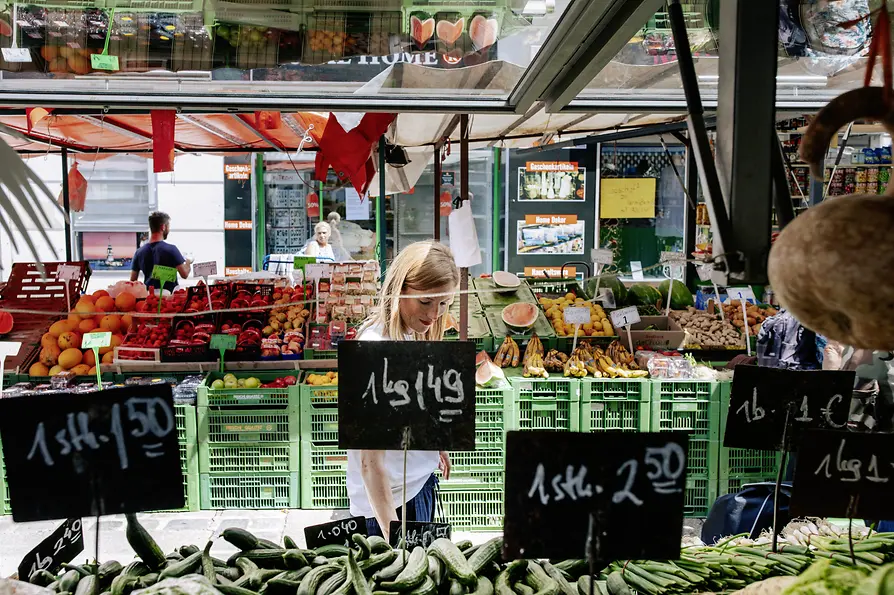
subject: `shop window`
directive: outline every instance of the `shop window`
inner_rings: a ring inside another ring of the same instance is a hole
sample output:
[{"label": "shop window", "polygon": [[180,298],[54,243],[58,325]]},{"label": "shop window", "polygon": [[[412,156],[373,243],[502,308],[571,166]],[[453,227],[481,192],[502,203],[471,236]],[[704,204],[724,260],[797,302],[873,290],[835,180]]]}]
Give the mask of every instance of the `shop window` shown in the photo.
[{"label": "shop window", "polygon": [[96,161],[79,163],[79,170],[88,183],[87,195],[84,211],[72,213],[73,230],[77,232],[102,231],[125,231],[142,232],[146,231],[148,214],[157,208],[157,199],[154,176],[151,172],[152,161],[138,156],[119,155]]}]

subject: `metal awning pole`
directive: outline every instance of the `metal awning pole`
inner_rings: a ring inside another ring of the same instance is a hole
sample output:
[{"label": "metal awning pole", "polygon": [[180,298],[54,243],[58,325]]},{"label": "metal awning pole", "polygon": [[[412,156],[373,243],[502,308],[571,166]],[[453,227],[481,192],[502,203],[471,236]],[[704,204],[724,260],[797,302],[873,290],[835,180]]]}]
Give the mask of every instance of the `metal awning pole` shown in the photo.
[{"label": "metal awning pole", "polygon": [[65,218],[64,223],[66,258],[66,262],[72,262],[72,233],[69,195],[68,166],[68,149],[64,147],[61,150],[62,184],[63,204]]},{"label": "metal awning pole", "polygon": [[[469,199],[469,117],[466,113],[460,116],[460,168],[461,190],[460,197],[463,202]],[[468,340],[468,320],[469,316],[468,309],[468,269],[464,267],[460,269],[460,333],[460,340]]]},{"label": "metal awning pole", "polygon": [[379,138],[379,194],[376,205],[376,227],[380,273],[383,279],[386,271],[386,254],[387,226],[385,206],[385,198],[386,188],[385,171],[386,167],[385,158],[385,137],[384,135]]},{"label": "metal awning pole", "polygon": [[440,156],[441,154],[441,144],[436,142],[434,157],[434,179],[433,183],[434,203],[434,233],[433,237],[435,241],[440,241],[440,230],[441,224],[440,203],[442,164]]}]

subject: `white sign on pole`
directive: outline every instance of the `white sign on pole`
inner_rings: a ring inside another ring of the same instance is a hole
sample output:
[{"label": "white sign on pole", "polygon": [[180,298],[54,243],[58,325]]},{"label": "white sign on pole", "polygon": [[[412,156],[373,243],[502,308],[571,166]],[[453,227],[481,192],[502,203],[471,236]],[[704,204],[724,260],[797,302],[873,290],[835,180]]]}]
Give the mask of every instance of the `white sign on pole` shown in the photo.
[{"label": "white sign on pole", "polygon": [[613,264],[613,252],[609,249],[591,249],[591,259],[594,263],[602,265],[609,266]]},{"label": "white sign on pole", "polygon": [[370,220],[370,205],[371,201],[368,196],[362,196],[353,188],[349,187],[345,189],[346,211],[346,220]]},{"label": "white sign on pole", "polygon": [[569,307],[564,310],[563,315],[565,324],[586,324],[591,322],[591,315],[589,307]]},{"label": "white sign on pole", "polygon": [[636,305],[613,311],[610,315],[613,326],[617,329],[618,328],[628,327],[641,321]]},{"label": "white sign on pole", "polygon": [[80,279],[81,273],[80,267],[73,265],[59,265],[57,269],[57,279],[61,281],[76,281]]},{"label": "white sign on pole", "polygon": [[306,280],[313,281],[317,281],[321,279],[329,277],[331,269],[329,265],[324,263],[310,263],[305,266],[305,274]]},{"label": "white sign on pole", "polygon": [[742,301],[749,301],[755,304],[758,303],[752,289],[746,286],[747,287],[728,287],[727,290],[728,299],[732,299]]},{"label": "white sign on pole", "polygon": [[216,261],[207,261],[209,262],[195,263],[193,266],[193,273],[194,277],[202,277],[206,278],[210,276],[213,276],[218,274]]},{"label": "white sign on pole", "polygon": [[644,281],[643,269],[641,261],[630,261],[631,270],[631,274],[634,281],[640,282]]},{"label": "white sign on pole", "polygon": [[3,48],[1,51],[4,60],[11,63],[28,63],[32,62],[31,54],[29,49],[12,47],[13,48]]}]

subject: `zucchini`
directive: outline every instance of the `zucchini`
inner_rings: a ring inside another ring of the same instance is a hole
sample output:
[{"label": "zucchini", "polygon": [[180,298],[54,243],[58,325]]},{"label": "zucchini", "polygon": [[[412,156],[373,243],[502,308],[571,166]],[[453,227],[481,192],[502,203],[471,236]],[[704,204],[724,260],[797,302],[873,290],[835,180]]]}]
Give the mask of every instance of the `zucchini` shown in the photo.
[{"label": "zucchini", "polygon": [[537,595],[559,595],[559,586],[557,582],[549,576],[545,570],[536,562],[532,560],[528,562],[525,584],[534,589]]},{"label": "zucchini", "polygon": [[458,580],[454,579],[450,579],[448,589],[448,595],[465,595],[466,589]]},{"label": "zucchini", "polygon": [[369,575],[379,569],[387,566],[392,563],[397,554],[397,553],[389,548],[387,551],[375,554],[366,560],[358,563],[361,570],[365,575]]},{"label": "zucchini", "polygon": [[[324,566],[330,563],[330,559],[324,556],[315,555],[311,561],[311,565],[315,567]],[[313,552],[314,554],[317,552]]]},{"label": "zucchini", "polygon": [[85,566],[65,563],[61,566],[67,570],[73,570],[78,572],[80,578],[84,578],[82,577],[90,576],[94,574],[93,570]]},{"label": "zucchini", "polygon": [[126,527],[126,537],[128,542],[139,558],[143,560],[150,569],[155,570],[162,568],[165,562],[165,557],[162,551],[152,537],[138,521],[135,514],[131,513],[126,513],[127,526]]},{"label": "zucchini", "polygon": [[233,585],[233,581],[224,576],[220,574],[216,574],[214,584],[217,585]]},{"label": "zucchini", "polygon": [[221,536],[226,541],[235,547],[240,550],[250,550],[259,548],[259,539],[246,530],[239,528],[232,527],[223,530]]},{"label": "zucchini", "polygon": [[464,552],[465,551],[472,548],[473,546],[472,542],[469,540],[462,540],[464,541],[457,542],[456,545],[459,550]]},{"label": "zucchini", "polygon": [[494,595],[494,587],[492,582],[488,578],[483,576],[478,576],[478,584],[476,590],[474,591],[474,595]]},{"label": "zucchini", "polygon": [[127,595],[135,589],[140,580],[140,577],[132,575],[120,574],[112,580],[110,591],[112,595]]},{"label": "zucchini", "polygon": [[380,586],[385,590],[408,591],[420,586],[425,582],[428,577],[428,559],[425,550],[418,545],[411,553],[406,565],[394,581],[388,582],[382,582]]},{"label": "zucchini", "polygon": [[280,545],[274,542],[265,539],[259,538],[257,547],[260,549],[285,549]]},{"label": "zucchini", "polygon": [[73,569],[67,571],[59,580],[58,588],[60,592],[65,591],[71,592],[73,593],[76,588],[81,577],[81,575],[78,570]]},{"label": "zucchini", "polygon": [[575,587],[572,587],[565,577],[564,574],[548,562],[543,562],[542,567],[548,576],[557,583],[561,595],[578,595]]},{"label": "zucchini", "polygon": [[175,551],[166,555],[165,558],[167,561],[171,561],[176,562],[181,561],[185,558],[178,552],[180,551]]},{"label": "zucchini", "polygon": [[75,591],[75,595],[97,595],[99,592],[99,580],[97,575],[90,575],[80,579],[80,580]]},{"label": "zucchini", "polygon": [[224,595],[258,595],[256,592],[249,589],[233,586],[235,585],[225,585],[219,584],[214,587]]},{"label": "zucchini", "polygon": [[300,581],[293,581],[276,577],[274,577],[265,583],[259,592],[262,595],[294,595],[300,585]]},{"label": "zucchini", "polygon": [[216,568],[217,574],[226,578],[231,581],[235,581],[240,579],[243,573],[241,571],[238,567],[229,567],[225,568]]},{"label": "zucchini", "polygon": [[[286,550],[280,549],[256,549],[241,552],[236,556],[239,558],[250,560],[256,564],[259,568],[270,568],[283,570],[288,569],[284,556]],[[299,556],[301,551],[298,551]]]},{"label": "zucchini", "polygon": [[56,581],[56,577],[51,573],[42,569],[37,569],[26,579],[32,584],[42,587],[46,587]]},{"label": "zucchini", "polygon": [[[372,595],[372,591],[366,578],[360,568],[355,557],[354,558],[353,552],[349,552],[348,556],[347,571],[347,576],[353,587],[355,595]],[[366,543],[368,549],[370,544]],[[354,534],[355,537],[360,534]],[[364,543],[366,541],[364,537]]]},{"label": "zucchini", "polygon": [[430,553],[442,560],[445,564],[449,573],[453,575],[461,584],[467,588],[474,589],[477,584],[477,577],[469,562],[453,542],[445,538],[438,538],[432,545],[430,549]]},{"label": "zucchini", "polygon": [[140,560],[135,560],[127,565],[123,570],[122,574],[130,576],[134,576],[139,577],[150,573],[150,569],[145,563]]},{"label": "zucchini", "polygon": [[281,558],[286,568],[292,570],[296,570],[308,566],[308,562],[301,549],[297,548],[285,550],[281,555]]},{"label": "zucchini", "polygon": [[285,535],[283,538],[284,545],[286,549],[296,549],[299,547],[295,541],[289,536]]},{"label": "zucchini", "polygon": [[438,558],[430,554],[427,555],[428,567],[428,574],[439,588],[444,583],[445,569],[443,562]]},{"label": "zucchini", "polygon": [[158,580],[158,573],[150,573],[140,577],[138,585],[139,588],[146,588],[154,585]]},{"label": "zucchini", "polygon": [[503,541],[502,537],[497,537],[480,546],[468,560],[472,573],[479,574],[492,562],[497,561],[502,550]]},{"label": "zucchini", "polygon": [[388,551],[392,549],[391,547],[383,537],[376,535],[368,536],[367,539],[373,554],[382,553]]},{"label": "zucchini", "polygon": [[369,542],[365,536],[356,532],[351,537],[352,542],[357,546],[358,550],[357,560],[365,560],[369,558],[371,554],[371,547]]},{"label": "zucchini", "polygon": [[518,595],[535,595],[535,590],[523,582],[518,582],[513,585],[513,591]]},{"label": "zucchini", "polygon": [[182,546],[177,550],[179,554],[185,558],[191,555],[201,551],[199,547],[195,545],[188,545],[186,546]]},{"label": "zucchini", "polygon": [[558,562],[554,565],[557,569],[566,573],[572,577],[579,577],[582,575],[587,573],[589,569],[587,560],[581,559],[572,559]]},{"label": "zucchini", "polygon": [[379,571],[374,576],[374,578],[381,581],[388,581],[392,580],[398,576],[400,572],[404,569],[408,556],[406,552],[402,550],[393,550],[396,555],[392,563]]},{"label": "zucchini", "polygon": [[423,583],[421,584],[413,590],[409,592],[409,595],[434,595],[437,591],[437,587],[432,579],[427,575],[425,575]]},{"label": "zucchini", "polygon": [[347,578],[347,572],[345,569],[341,569],[325,580],[319,587],[315,595],[331,595],[344,584]]},{"label": "zucchini", "polygon": [[185,575],[193,572],[202,566],[202,552],[200,551],[191,555],[183,560],[168,566],[159,574],[159,581],[169,578],[179,578]]},{"label": "zucchini", "polygon": [[213,542],[209,540],[201,554],[201,561],[202,575],[213,585],[217,580],[217,573],[210,554],[210,550],[213,544]]},{"label": "zucchini", "polygon": [[316,555],[328,558],[335,558],[343,556],[347,556],[349,548],[345,546],[333,544],[322,546],[315,549]]},{"label": "zucchini", "polygon": [[633,595],[633,592],[627,584],[620,571],[614,571],[607,576],[606,584],[609,595]]},{"label": "zucchini", "polygon": [[511,585],[514,580],[524,573],[527,563],[525,560],[515,560],[507,565],[497,576],[494,585],[495,595],[515,595]]},{"label": "zucchini", "polygon": [[318,587],[326,578],[339,571],[338,565],[334,564],[326,564],[328,565],[316,567],[307,574],[303,578],[297,591],[297,595],[315,595]]}]

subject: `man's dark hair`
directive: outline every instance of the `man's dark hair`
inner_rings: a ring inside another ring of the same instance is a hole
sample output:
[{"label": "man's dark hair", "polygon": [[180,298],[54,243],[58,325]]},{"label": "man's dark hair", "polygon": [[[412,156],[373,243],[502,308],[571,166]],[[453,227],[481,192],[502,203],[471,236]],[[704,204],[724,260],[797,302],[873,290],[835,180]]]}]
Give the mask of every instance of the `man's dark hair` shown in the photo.
[{"label": "man's dark hair", "polygon": [[148,220],[151,233],[158,233],[163,231],[164,226],[170,222],[170,216],[166,213],[157,211],[150,214]]}]

